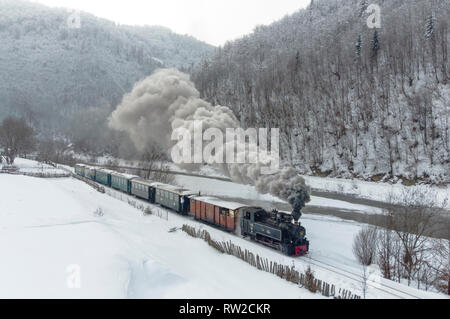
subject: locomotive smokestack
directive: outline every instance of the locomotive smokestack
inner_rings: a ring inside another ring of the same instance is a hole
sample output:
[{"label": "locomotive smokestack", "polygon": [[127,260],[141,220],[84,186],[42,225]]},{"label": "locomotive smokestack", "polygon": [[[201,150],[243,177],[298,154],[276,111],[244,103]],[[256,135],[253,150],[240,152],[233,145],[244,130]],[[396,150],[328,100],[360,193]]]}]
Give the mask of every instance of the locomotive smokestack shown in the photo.
[{"label": "locomotive smokestack", "polygon": [[308,193],[305,189],[302,189],[298,190],[294,190],[290,198],[289,199],[289,203],[292,205],[293,209],[292,215],[295,222],[298,222],[299,218],[302,216],[301,211],[301,209],[305,207],[306,203],[310,201],[310,197]]}]

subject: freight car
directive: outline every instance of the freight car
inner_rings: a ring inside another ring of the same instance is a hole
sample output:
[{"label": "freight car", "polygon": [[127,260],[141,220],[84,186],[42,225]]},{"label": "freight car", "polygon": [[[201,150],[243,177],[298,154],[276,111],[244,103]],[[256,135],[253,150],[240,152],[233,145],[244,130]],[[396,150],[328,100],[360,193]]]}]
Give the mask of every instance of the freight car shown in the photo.
[{"label": "freight car", "polygon": [[192,191],[175,187],[170,185],[156,183],[152,185],[155,189],[155,203],[167,208],[171,209],[178,213],[183,215],[187,215],[190,210],[190,204],[189,197],[195,193]]},{"label": "freight car", "polygon": [[81,164],[76,164],[75,167],[75,174],[82,176],[84,176],[84,171],[85,165]]},{"label": "freight car", "polygon": [[151,181],[148,181],[144,179],[140,178],[136,178],[131,180],[131,194],[139,198],[143,199],[152,203],[155,203],[155,197],[156,189]]},{"label": "freight car", "polygon": [[111,187],[117,190],[119,190],[129,194],[131,194],[131,182],[133,178],[137,178],[137,176],[136,176],[114,172],[112,173],[111,174]]},{"label": "freight car", "polygon": [[94,174],[94,181],[95,179],[95,168],[85,165],[84,166],[82,170],[83,173],[82,176],[88,179],[91,179],[92,181],[92,177]]},{"label": "freight car", "polygon": [[75,167],[75,174],[88,178],[115,189],[169,209],[183,215],[189,215],[195,219],[240,236],[248,237],[252,240],[281,251],[285,254],[291,256],[300,256],[306,254],[309,250],[309,243],[306,237],[306,231],[291,214],[283,213],[276,211],[268,212],[261,208],[251,207],[240,203],[228,201],[214,197],[206,197],[182,188],[164,184],[152,182],[132,175],[124,174],[102,168],[96,168],[77,163]]},{"label": "freight car", "polygon": [[95,181],[96,181],[106,186],[111,187],[111,174],[115,172],[109,170],[103,169],[97,169],[96,172]]},{"label": "freight car", "polygon": [[214,197],[210,197],[192,196],[190,199],[190,215],[196,219],[207,223],[227,231],[230,232],[240,233],[240,226],[239,217],[242,216],[242,211],[246,206],[246,205],[239,203],[222,200]]},{"label": "freight car", "polygon": [[87,177],[92,180],[95,181],[96,179],[96,168],[92,167],[90,167],[89,170],[88,175]]},{"label": "freight car", "polygon": [[76,164],[75,167],[75,172],[76,174],[89,179],[94,180],[95,180],[96,170],[95,168],[82,164]]}]

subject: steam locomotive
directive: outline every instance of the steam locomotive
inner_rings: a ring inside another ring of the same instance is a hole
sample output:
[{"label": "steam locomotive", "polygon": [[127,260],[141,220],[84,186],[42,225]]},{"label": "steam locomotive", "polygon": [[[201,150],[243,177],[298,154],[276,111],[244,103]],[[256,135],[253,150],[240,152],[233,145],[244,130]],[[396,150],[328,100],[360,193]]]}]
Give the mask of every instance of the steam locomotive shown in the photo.
[{"label": "steam locomotive", "polygon": [[309,251],[309,242],[306,238],[306,229],[295,220],[291,214],[279,212],[275,210],[271,212],[258,208],[248,208],[244,210],[244,215],[241,221],[241,232],[242,236],[248,236],[253,240],[278,250],[289,256],[301,256],[305,254]]},{"label": "steam locomotive", "polygon": [[77,164],[74,169],[76,174],[109,187],[171,210],[181,215],[187,215],[197,220],[228,232],[245,237],[249,237],[251,240],[280,251],[286,255],[296,257],[305,255],[309,250],[309,242],[306,237],[306,230],[297,222],[301,214],[297,209],[293,215],[276,211],[269,212],[261,208],[248,206],[244,204],[225,200],[214,197],[206,197],[191,191],[175,186],[152,182],[135,176],[124,174],[101,168]]}]

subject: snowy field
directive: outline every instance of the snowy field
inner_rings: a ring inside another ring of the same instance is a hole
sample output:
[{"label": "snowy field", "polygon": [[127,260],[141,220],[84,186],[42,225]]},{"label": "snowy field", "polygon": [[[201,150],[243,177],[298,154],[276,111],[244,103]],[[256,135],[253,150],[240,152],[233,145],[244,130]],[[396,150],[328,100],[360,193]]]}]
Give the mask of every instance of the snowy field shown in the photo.
[{"label": "snowy field", "polygon": [[[56,168],[50,165],[42,163],[27,159],[20,158],[16,158],[14,162],[14,166],[18,168],[20,172],[25,173],[32,173],[55,174],[64,174],[66,173],[63,169]],[[0,169],[6,164],[4,163],[0,165]]]},{"label": "snowy field", "polygon": [[[336,193],[352,195],[362,198],[383,202],[389,202],[392,194],[394,197],[401,196],[402,192],[410,188],[412,188],[401,184],[392,184],[381,182],[371,182],[356,180],[351,180],[335,178],[329,178],[308,176],[304,176],[306,183],[314,189],[327,192],[336,192]],[[424,185],[412,186],[425,190],[429,190],[436,195],[437,203],[435,203],[450,209],[450,185],[442,187]]]},{"label": "snowy field", "polygon": [[[185,219],[171,215],[168,222],[152,216],[143,217],[141,212],[122,202],[97,192],[82,182],[70,178],[54,180],[40,179],[22,176],[4,175],[0,177],[0,250],[2,254],[0,266],[0,298],[223,298],[321,298],[269,274],[257,271],[234,257],[221,255],[200,240],[194,239],[182,232],[168,233],[170,227],[181,226]],[[67,284],[74,265],[80,269],[80,289],[70,289]],[[101,206],[105,216],[99,218],[94,213]]]},{"label": "snowy field", "polygon": [[[22,176],[0,175],[0,250],[2,254],[0,268],[0,298],[294,298],[324,298],[319,294],[313,294],[270,274],[259,271],[231,256],[221,255],[201,240],[191,238],[183,232],[169,233],[170,228],[187,224],[207,229],[216,240],[231,240],[235,243],[273,261],[288,265],[294,264],[297,269],[304,271],[309,264],[318,278],[358,294],[361,286],[358,276],[360,269],[351,252],[351,241],[362,225],[330,217],[308,215],[301,220],[307,229],[311,247],[310,257],[293,259],[249,241],[196,222],[188,218],[170,213],[168,221],[152,216],[146,216],[126,203],[97,192],[84,183],[72,178],[56,179],[41,179]],[[444,296],[421,291],[399,284],[385,281],[387,285],[396,289],[369,287],[369,298],[439,298]],[[68,287],[74,266],[80,270],[80,289],[72,289]],[[105,214],[99,217],[93,213],[100,207]],[[245,195],[256,196],[250,189]],[[238,184],[234,191],[240,191]],[[124,199],[132,197],[121,195]]]}]

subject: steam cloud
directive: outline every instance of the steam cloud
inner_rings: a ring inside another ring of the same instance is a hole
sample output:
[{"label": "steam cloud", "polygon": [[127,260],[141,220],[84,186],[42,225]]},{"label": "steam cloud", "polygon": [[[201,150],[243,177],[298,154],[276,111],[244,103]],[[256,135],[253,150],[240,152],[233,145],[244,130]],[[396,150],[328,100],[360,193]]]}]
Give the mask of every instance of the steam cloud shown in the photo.
[{"label": "steam cloud", "polygon": [[[202,121],[204,131],[209,128],[217,128],[224,132],[228,128],[239,128],[239,122],[230,108],[223,106],[213,106],[200,98],[200,94],[190,80],[189,76],[175,69],[160,69],[144,80],[136,84],[132,91],[124,96],[122,102],[112,114],[109,121],[109,125],[112,129],[127,132],[138,150],[143,151],[150,145],[156,144],[167,150],[172,147],[171,134],[173,130],[182,127],[193,132],[192,121]],[[220,164],[222,171],[235,182],[254,185],[259,192],[265,194],[269,193],[275,196],[288,201],[293,207],[293,216],[296,221],[301,215],[300,210],[310,201],[309,190],[303,178],[299,176],[295,169],[289,166],[283,168],[273,175],[261,175],[261,163],[256,164]]]}]

